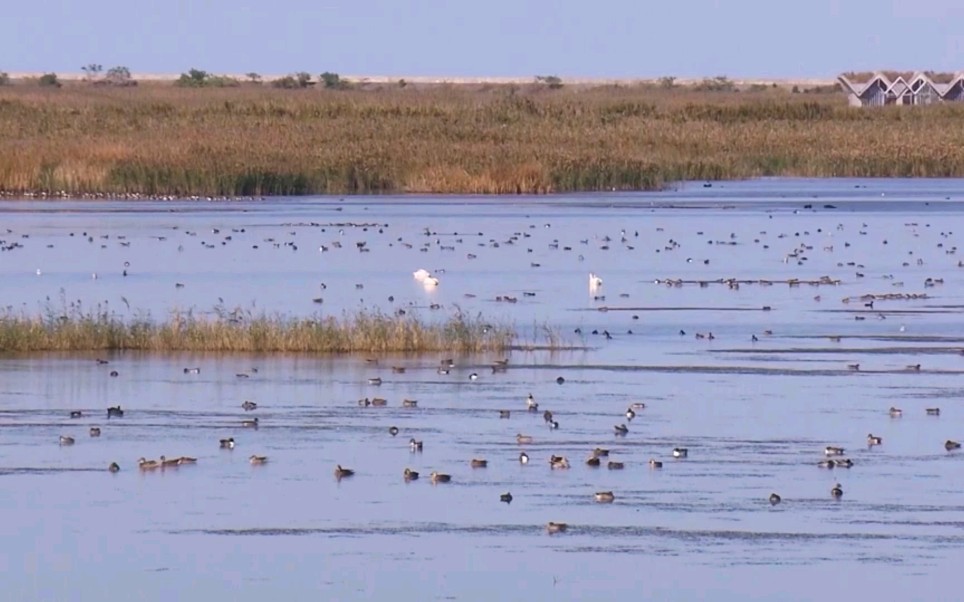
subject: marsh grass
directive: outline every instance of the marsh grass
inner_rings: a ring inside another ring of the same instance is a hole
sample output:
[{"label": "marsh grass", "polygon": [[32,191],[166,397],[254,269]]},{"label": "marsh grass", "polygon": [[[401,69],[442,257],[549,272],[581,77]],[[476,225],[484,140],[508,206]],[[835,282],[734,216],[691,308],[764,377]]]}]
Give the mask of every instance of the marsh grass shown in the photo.
[{"label": "marsh grass", "polygon": [[200,89],[145,85],[129,88],[69,86],[57,90],[15,85],[0,88],[0,192],[11,193],[247,196],[400,192],[427,193],[537,193],[570,191],[655,189],[677,180],[715,180],[765,176],[858,177],[964,176],[964,149],[958,138],[964,103],[864,110],[847,107],[843,94],[794,94],[782,89],[733,92],[651,86],[547,89],[543,86],[441,86],[434,88],[388,86],[340,90],[281,90],[266,86]]},{"label": "marsh grass", "polygon": [[514,334],[511,328],[489,324],[480,317],[472,317],[460,312],[441,322],[427,322],[413,315],[395,316],[373,311],[361,311],[336,317],[332,316],[292,317],[217,308],[210,317],[189,312],[173,312],[164,320],[155,320],[148,314],[136,314],[126,317],[100,306],[87,311],[77,302],[56,310],[49,306],[43,311],[33,315],[8,311],[0,315],[0,353],[56,351],[113,351],[130,350],[159,352],[178,351],[214,352],[295,352],[308,353],[471,352],[502,351],[512,347]]}]

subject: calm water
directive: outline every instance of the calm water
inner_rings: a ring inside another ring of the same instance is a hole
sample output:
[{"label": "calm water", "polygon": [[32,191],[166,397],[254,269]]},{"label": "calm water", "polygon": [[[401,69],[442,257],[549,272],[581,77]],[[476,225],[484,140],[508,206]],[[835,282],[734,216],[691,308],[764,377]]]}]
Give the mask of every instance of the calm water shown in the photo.
[{"label": "calm water", "polygon": [[[629,599],[795,600],[871,596],[899,599],[953,596],[949,570],[964,558],[964,455],[944,451],[945,440],[964,438],[963,278],[956,247],[964,221],[964,181],[773,181],[690,186],[658,194],[523,198],[318,198],[224,203],[0,202],[0,302],[9,311],[33,313],[72,304],[162,317],[173,308],[208,313],[219,307],[302,315],[400,307],[439,319],[458,308],[516,325],[523,340],[539,340],[546,324],[582,350],[553,353],[512,351],[506,372],[492,373],[493,357],[456,357],[450,374],[438,374],[440,356],[360,358],[268,356],[49,355],[0,359],[0,558],[10,600],[262,599],[573,599],[599,595]],[[139,472],[137,458],[196,456],[198,465]],[[590,468],[583,463],[595,446],[607,447],[625,469]],[[826,445],[844,446],[853,468],[818,468]],[[440,287],[428,291],[411,277],[421,267],[438,275]],[[359,408],[358,398],[386,397],[386,408]],[[568,456],[572,469],[550,470],[551,454]],[[568,533],[547,535],[547,521],[568,522]],[[816,281],[825,276],[838,284],[788,286],[786,280]],[[452,483],[431,485],[432,470],[452,474]],[[335,464],[353,468],[357,475],[337,482]],[[612,490],[616,502],[598,505],[592,494]],[[125,417],[107,420],[105,408],[120,403]],[[636,402],[647,404],[630,423],[623,413]],[[524,411],[529,393],[541,404],[538,414]],[[550,409],[560,428],[548,429],[541,410]],[[235,450],[219,450],[218,439],[234,436]],[[602,276],[602,287],[589,291],[589,272]],[[268,455],[266,466],[249,465],[250,454]],[[406,466],[422,474],[416,482],[401,479]],[[425,441],[422,454],[409,451],[411,437]],[[867,433],[883,437],[883,445],[867,448]],[[673,447],[689,448],[689,458],[673,459]],[[75,446],[58,446],[59,435],[75,436]],[[471,469],[471,458],[487,458],[488,468]],[[829,491],[839,481],[845,494],[835,501]],[[256,416],[260,428],[243,428],[240,421]],[[252,413],[240,409],[246,399],[260,404]],[[616,424],[629,424],[625,438],[614,435]],[[418,408],[401,408],[403,398],[418,399]],[[661,471],[648,468],[650,457],[665,462]],[[518,445],[518,433],[533,436],[533,444]],[[915,297],[860,299],[866,294]]]}]

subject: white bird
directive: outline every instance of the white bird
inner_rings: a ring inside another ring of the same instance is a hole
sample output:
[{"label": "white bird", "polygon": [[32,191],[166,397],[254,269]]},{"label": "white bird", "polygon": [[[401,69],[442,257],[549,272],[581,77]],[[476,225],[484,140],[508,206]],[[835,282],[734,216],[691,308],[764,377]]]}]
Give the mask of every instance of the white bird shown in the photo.
[{"label": "white bird", "polygon": [[438,286],[440,281],[437,277],[432,276],[428,276],[422,280],[423,286],[427,288],[432,288]]},{"label": "white bird", "polygon": [[420,269],[412,273],[416,281],[422,282],[431,276],[430,272],[424,269]]},{"label": "white bird", "polygon": [[589,273],[589,286],[590,290],[594,290],[603,285],[602,278],[594,273]]}]

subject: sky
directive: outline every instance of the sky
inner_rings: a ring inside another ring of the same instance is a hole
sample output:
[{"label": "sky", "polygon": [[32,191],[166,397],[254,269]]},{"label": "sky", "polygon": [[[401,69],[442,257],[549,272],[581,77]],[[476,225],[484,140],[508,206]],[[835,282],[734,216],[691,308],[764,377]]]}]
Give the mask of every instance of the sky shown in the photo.
[{"label": "sky", "polygon": [[608,78],[693,77],[830,78],[841,72],[884,69],[964,71],[964,2],[957,0],[293,0],[12,0],[5,6],[0,49],[0,71],[78,73],[83,65],[125,66],[135,73],[179,73],[194,67],[215,73],[276,75],[304,71],[314,74],[329,71],[347,75],[505,77],[541,75]]}]

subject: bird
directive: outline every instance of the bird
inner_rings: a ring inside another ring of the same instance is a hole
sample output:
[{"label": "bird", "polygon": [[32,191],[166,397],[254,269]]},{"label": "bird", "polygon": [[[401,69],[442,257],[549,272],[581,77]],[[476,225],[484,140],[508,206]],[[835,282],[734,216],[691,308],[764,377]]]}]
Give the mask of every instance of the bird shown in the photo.
[{"label": "bird", "polygon": [[197,458],[183,456],[177,459],[177,465],[197,464]]},{"label": "bird", "polygon": [[259,424],[259,420],[256,416],[255,418],[242,420],[241,426],[247,428],[258,428]]},{"label": "bird", "polygon": [[406,482],[410,482],[419,478],[419,473],[412,470],[406,467],[403,472],[403,477]]},{"label": "bird", "polygon": [[551,469],[566,469],[570,468],[570,464],[567,458],[563,456],[559,456],[551,455],[549,461]]},{"label": "bird", "polygon": [[533,412],[538,411],[538,403],[536,403],[532,394],[530,393],[527,398],[527,406],[528,410]]},{"label": "bird", "polygon": [[882,444],[882,438],[878,436],[875,436],[869,433],[867,437],[868,446],[874,446]]},{"label": "bird", "polygon": [[610,470],[620,470],[624,469],[624,462],[609,461],[606,467]]},{"label": "bird", "polygon": [[487,468],[487,460],[483,459],[472,459],[470,463],[472,468]]},{"label": "bird", "polygon": [[415,439],[411,438],[409,442],[410,450],[413,452],[419,452],[423,451],[423,442]]},{"label": "bird", "polygon": [[353,476],[356,473],[350,469],[344,468],[340,465],[337,465],[334,473],[336,478],[340,480],[340,479]]},{"label": "bird", "polygon": [[951,440],[947,440],[944,445],[945,449],[948,451],[956,450],[961,448],[961,443]]},{"label": "bird", "polygon": [[390,435],[394,437],[398,434],[399,430],[396,426],[390,426],[389,431]]},{"label": "bird", "polygon": [[527,464],[529,461],[529,456],[525,452],[521,452],[519,456],[519,460],[520,464]]},{"label": "bird", "polygon": [[775,493],[771,493],[769,497],[769,501],[771,505],[775,505],[779,504],[782,500],[781,496]]},{"label": "bird", "polygon": [[511,411],[509,410],[500,410],[499,413],[499,418],[502,419],[509,419],[511,415]]},{"label": "bird", "polygon": [[940,408],[927,408],[926,411],[926,415],[937,416],[941,415],[940,414]]},{"label": "bird", "polygon": [[634,411],[631,407],[626,410],[625,416],[626,415],[627,420],[631,421],[636,415],[635,411]]},{"label": "bird", "polygon": [[233,437],[231,438],[223,439],[219,440],[220,448],[225,449],[233,449],[235,446],[235,442]]},{"label": "bird", "polygon": [[625,425],[614,425],[614,431],[617,436],[625,436],[628,432],[628,427]]},{"label": "bird", "polygon": [[587,459],[586,463],[588,466],[595,467],[599,467],[601,464],[601,460],[598,458],[600,457],[592,456]]},{"label": "bird", "polygon": [[593,290],[603,285],[603,279],[594,273],[589,273],[589,289]]},{"label": "bird", "polygon": [[90,427],[89,432],[90,437],[100,437],[101,435],[101,431],[100,427],[93,426],[95,427]]},{"label": "bird", "polygon": [[600,503],[612,503],[615,498],[613,491],[604,491],[602,492],[596,492],[594,496],[595,500]]},{"label": "bird", "polygon": [[62,446],[67,446],[75,444],[75,438],[68,436],[59,436],[59,444]]},{"label": "bird", "polygon": [[113,417],[119,418],[124,416],[124,412],[119,405],[114,407],[108,407],[107,412],[107,418],[109,419]]},{"label": "bird", "polygon": [[109,466],[108,468],[109,472],[115,473],[120,471],[120,467],[118,463],[114,462],[112,462]]},{"label": "bird", "polygon": [[659,469],[663,467],[663,463],[662,461],[658,461],[654,459],[650,459],[649,462],[649,466],[654,469]]},{"label": "bird", "polygon": [[[250,455],[249,459],[249,463],[253,465],[261,465],[266,464],[268,460],[267,456]],[[349,476],[348,474],[344,476]]]},{"label": "bird", "polygon": [[138,461],[138,465],[139,469],[144,470],[152,470],[160,467],[160,463],[155,460],[148,460],[142,457]]},{"label": "bird", "polygon": [[517,434],[516,438],[518,444],[531,444],[534,440],[532,436],[520,434]]},{"label": "bird", "polygon": [[509,492],[507,492],[500,495],[500,502],[505,502],[503,503],[509,504],[512,502],[513,498],[512,494]]},{"label": "bird", "polygon": [[902,415],[902,410],[898,408],[894,407],[891,407],[888,412],[890,416],[890,417],[895,418],[901,417]]},{"label": "bird", "polygon": [[179,466],[179,459],[177,458],[168,459],[163,454],[159,459],[160,466],[163,468],[168,467]]},{"label": "bird", "polygon": [[826,456],[842,456],[845,452],[844,448],[832,446],[826,446],[824,452]]},{"label": "bird", "polygon": [[672,454],[674,458],[684,458],[688,457],[688,448],[680,448],[678,447],[673,449]]},{"label": "bird", "polygon": [[469,380],[470,380],[474,381],[478,379],[478,374],[473,372],[469,376]]},{"label": "bird", "polygon": [[547,525],[547,529],[548,533],[552,534],[566,532],[568,527],[566,523],[549,522]]},{"label": "bird", "polygon": [[194,374],[196,375],[200,373],[200,368],[197,367],[193,368],[187,368],[187,367],[183,369],[183,373],[186,374]]},{"label": "bird", "polygon": [[451,475],[435,472],[431,472],[430,476],[432,483],[447,483],[451,481]]},{"label": "bird", "polygon": [[71,411],[70,414],[70,418],[74,419],[75,418],[81,418],[83,415],[81,411]]},{"label": "bird", "polygon": [[247,400],[242,403],[241,407],[246,411],[252,411],[258,408],[257,403],[250,401]]},{"label": "bird", "polygon": [[831,490],[831,496],[836,499],[840,499],[843,495],[843,491],[841,486],[838,482]]}]

